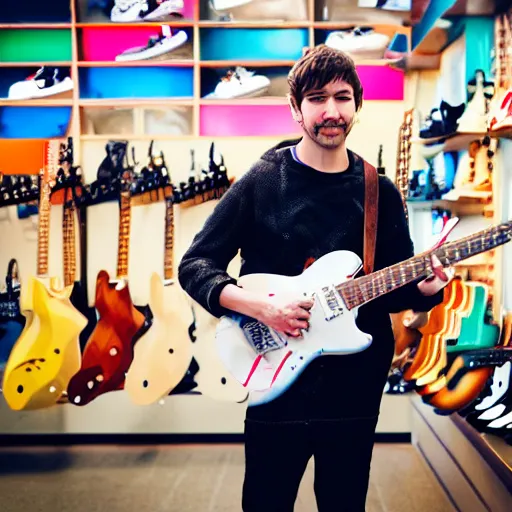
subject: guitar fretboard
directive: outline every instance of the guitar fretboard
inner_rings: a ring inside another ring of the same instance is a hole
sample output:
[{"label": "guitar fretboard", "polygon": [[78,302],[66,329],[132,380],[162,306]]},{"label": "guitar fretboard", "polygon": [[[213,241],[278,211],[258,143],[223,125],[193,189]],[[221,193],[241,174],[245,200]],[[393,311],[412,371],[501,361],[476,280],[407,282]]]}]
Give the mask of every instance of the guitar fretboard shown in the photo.
[{"label": "guitar fretboard", "polygon": [[131,201],[129,196],[121,192],[120,203],[120,214],[119,227],[118,248],[117,271],[117,279],[124,279],[128,278],[129,241],[131,220]]},{"label": "guitar fretboard", "polygon": [[444,245],[433,251],[426,252],[394,265],[365,276],[345,282],[336,286],[346,305],[349,309],[353,309],[418,279],[424,278],[432,273],[430,254],[435,254],[444,266],[449,266],[475,255],[488,251],[511,240],[512,236],[512,220]]},{"label": "guitar fretboard", "polygon": [[165,235],[164,267],[164,279],[167,280],[174,278],[174,265],[173,261],[174,251],[174,208],[172,199],[166,199],[166,212]]},{"label": "guitar fretboard", "polygon": [[60,141],[55,139],[47,142],[45,148],[44,163],[40,173],[41,180],[40,187],[40,198],[38,216],[38,234],[37,257],[37,276],[46,276],[48,272],[49,236],[50,212],[51,205],[50,202],[50,180],[55,178],[58,162],[60,145]]},{"label": "guitar fretboard", "polygon": [[72,201],[67,205],[65,200],[63,212],[63,256],[64,278],[64,283],[66,287],[74,283],[76,276],[76,261],[75,238],[75,211],[74,202]]}]

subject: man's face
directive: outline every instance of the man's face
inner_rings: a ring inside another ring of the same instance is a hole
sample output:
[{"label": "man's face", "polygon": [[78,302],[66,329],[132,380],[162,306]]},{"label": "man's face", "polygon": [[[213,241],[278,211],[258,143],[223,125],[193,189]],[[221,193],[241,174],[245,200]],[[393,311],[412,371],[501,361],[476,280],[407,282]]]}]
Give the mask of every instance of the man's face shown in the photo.
[{"label": "man's face", "polygon": [[300,109],[302,116],[302,126],[308,136],[321,147],[328,149],[335,149],[342,145],[352,128],[355,115],[355,103],[353,89],[346,81],[338,80],[330,83],[321,89],[308,91],[304,96]]}]

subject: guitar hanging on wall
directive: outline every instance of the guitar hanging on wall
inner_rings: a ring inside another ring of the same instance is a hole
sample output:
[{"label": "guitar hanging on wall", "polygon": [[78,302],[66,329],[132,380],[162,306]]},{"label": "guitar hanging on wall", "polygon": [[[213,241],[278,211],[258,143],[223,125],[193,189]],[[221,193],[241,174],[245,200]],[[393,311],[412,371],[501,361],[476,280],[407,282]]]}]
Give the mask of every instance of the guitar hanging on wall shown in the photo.
[{"label": "guitar hanging on wall", "polygon": [[6,366],[3,382],[3,392],[7,403],[12,410],[24,410],[45,408],[54,405],[59,401],[71,378],[80,367],[81,355],[78,336],[87,323],[85,317],[73,307],[70,301],[72,286],[61,288],[59,278],[48,276],[49,226],[50,214],[50,179],[54,179],[58,163],[60,145],[58,140],[52,140],[47,143],[48,154],[42,171],[39,216],[37,276],[30,278],[22,288],[20,304],[22,313],[27,319],[25,327],[13,348]]},{"label": "guitar hanging on wall", "polygon": [[[157,272],[152,274],[150,284],[150,299],[149,303],[153,316],[152,324],[135,345],[133,360],[126,376],[125,389],[132,401],[140,406],[154,403],[165,397],[181,383],[189,370],[192,360],[192,350],[189,329],[192,319],[191,310],[179,284],[175,279],[174,270],[174,203],[177,199],[168,175],[162,155],[156,159],[152,156],[150,147],[150,154],[153,172],[164,179],[164,171],[167,182],[163,188],[155,189],[149,185],[140,187],[141,191],[148,190],[150,194],[157,192],[152,196],[151,201],[159,200],[158,193],[164,193],[166,208],[165,227],[164,282]],[[191,389],[197,386],[193,383],[188,387]],[[156,184],[161,181],[155,178]]]},{"label": "guitar hanging on wall", "polygon": [[133,349],[138,337],[144,333],[143,325],[148,329],[152,321],[135,307],[132,300],[128,282],[129,241],[131,218],[130,189],[133,176],[133,168],[126,168],[121,178],[119,235],[118,246],[117,277],[112,283],[108,271],[102,270],[97,274],[96,285],[95,307],[100,317],[84,349],[81,367],[71,380],[67,389],[69,402],[78,406],[84,406],[102,394],[123,389],[126,374],[133,360]]},{"label": "guitar hanging on wall", "polygon": [[371,336],[359,330],[356,325],[358,308],[376,298],[406,284],[431,275],[431,254],[435,254],[445,267],[509,242],[512,238],[512,220],[420,254],[405,261],[356,279],[349,277],[356,275],[362,264],[360,257],[349,251],[334,251],[317,260],[300,275],[295,277],[266,274],[253,274],[242,276],[237,284],[248,290],[282,297],[282,299],[295,300],[303,296],[315,298],[311,312],[310,327],[301,340],[290,338],[247,316],[236,314],[222,317],[216,329],[216,346],[221,359],[234,377],[250,391],[249,405],[255,405],[271,401],[279,396],[296,380],[298,376],[311,361],[324,354],[350,354],[365,350],[372,342]]},{"label": "guitar hanging on wall", "polygon": [[15,343],[19,337],[25,325],[26,319],[21,313],[20,308],[20,293],[19,270],[17,260],[13,258],[9,261],[6,277],[6,290],[0,293],[0,382],[2,381],[4,370],[10,354]]}]

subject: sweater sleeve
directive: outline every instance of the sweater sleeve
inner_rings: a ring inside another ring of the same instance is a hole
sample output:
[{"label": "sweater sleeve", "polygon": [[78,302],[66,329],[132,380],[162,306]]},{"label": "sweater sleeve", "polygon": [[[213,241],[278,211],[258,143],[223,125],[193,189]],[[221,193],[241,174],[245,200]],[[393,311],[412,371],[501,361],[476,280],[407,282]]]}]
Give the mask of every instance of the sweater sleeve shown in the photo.
[{"label": "sweater sleeve", "polygon": [[251,229],[246,225],[251,222],[252,214],[252,172],[250,171],[239,180],[234,183],[219,201],[201,229],[195,236],[191,245],[182,257],[178,267],[178,279],[182,287],[188,295],[206,309],[209,313],[218,318],[229,312],[219,304],[220,293],[227,284],[236,284],[237,280],[227,273],[227,267],[241,247],[244,236],[244,230]]},{"label": "sweater sleeve", "polygon": [[[379,198],[379,210],[376,263],[378,262],[379,268],[384,268],[395,264],[414,256],[414,248],[404,210],[400,193],[394,184],[386,177],[380,177]],[[443,289],[431,297],[422,294],[417,285],[424,278],[420,278],[383,296],[378,299],[380,306],[390,313],[395,313],[411,309],[417,312],[426,312],[442,302],[444,294]]]}]

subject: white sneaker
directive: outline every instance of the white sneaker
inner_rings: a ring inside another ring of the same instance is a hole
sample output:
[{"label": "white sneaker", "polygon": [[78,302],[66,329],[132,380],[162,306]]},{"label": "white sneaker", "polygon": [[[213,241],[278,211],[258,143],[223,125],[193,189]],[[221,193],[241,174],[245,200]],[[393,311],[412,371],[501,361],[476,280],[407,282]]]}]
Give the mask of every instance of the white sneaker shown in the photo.
[{"label": "white sneaker", "polygon": [[142,14],[144,21],[153,21],[164,20],[175,15],[181,16],[181,11],[184,7],[184,0],[145,0],[145,6],[143,6],[143,12]]},{"label": "white sneaker", "polygon": [[43,67],[38,70],[36,74],[23,81],[17,82],[10,86],[8,93],[8,99],[17,100],[35,99],[62,94],[73,90],[73,82],[70,77],[65,77],[62,81],[59,77],[59,68]]},{"label": "white sneaker", "polygon": [[147,3],[143,0],[115,0],[115,4],[111,11],[110,17],[112,22],[133,22],[142,20],[141,14],[145,6],[147,9]]},{"label": "white sneaker", "polygon": [[174,34],[168,25],[161,26],[161,33],[156,36],[151,36],[146,46],[133,47],[126,50],[122,53],[116,56],[115,60],[119,62],[136,61],[154,58],[165,54],[178,48],[187,42],[188,38],[187,33],[181,29]]},{"label": "white sneaker", "polygon": [[476,89],[472,98],[460,119],[458,121],[458,125],[457,132],[462,133],[487,133],[487,102],[484,93],[484,87],[485,75],[479,70],[475,73]]},{"label": "white sneaker", "polygon": [[253,72],[248,71],[243,67],[237,66],[234,72],[230,71],[221,80],[217,85],[213,93],[207,95],[205,98],[218,99],[246,98],[264,95],[270,85],[270,80],[265,75],[257,75]]},{"label": "white sneaker", "polygon": [[217,11],[224,11],[250,3],[253,0],[212,0],[213,9]]},{"label": "white sneaker", "polygon": [[357,27],[351,31],[335,31],[330,33],[326,39],[325,44],[330,47],[344,52],[356,58],[375,59],[380,59],[384,57],[384,53],[389,42],[389,36],[375,32],[371,27]]}]

